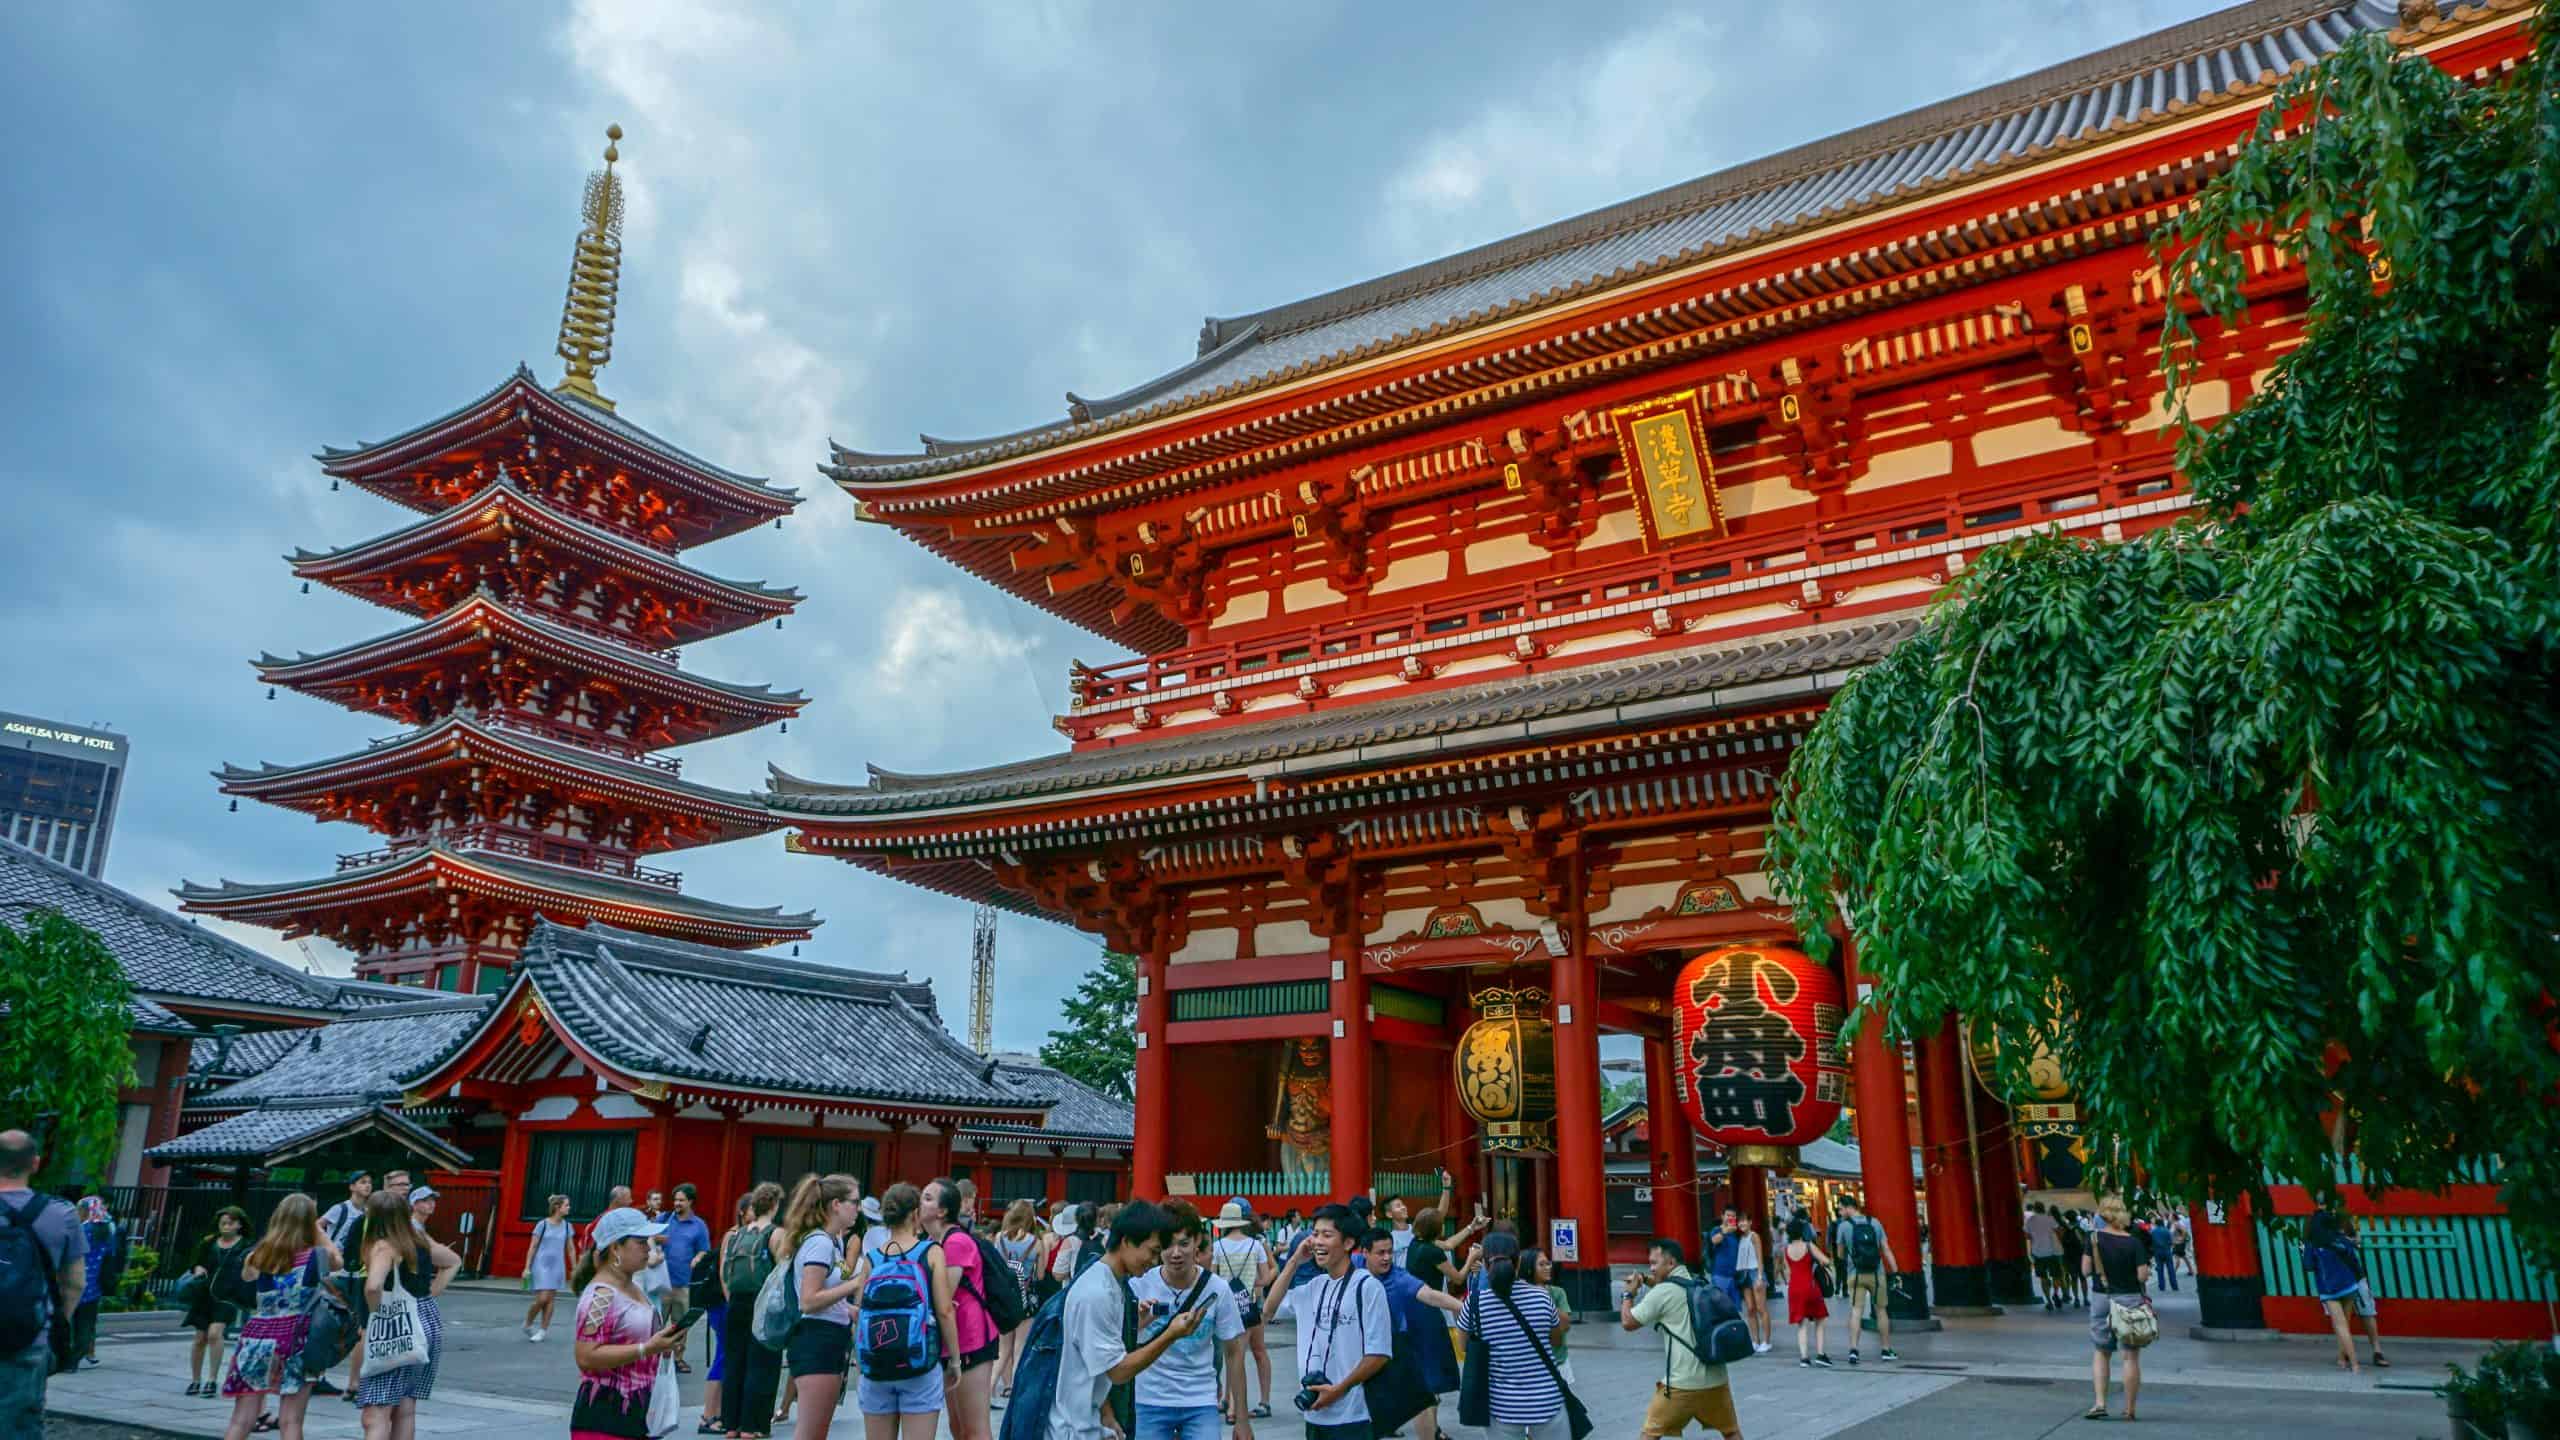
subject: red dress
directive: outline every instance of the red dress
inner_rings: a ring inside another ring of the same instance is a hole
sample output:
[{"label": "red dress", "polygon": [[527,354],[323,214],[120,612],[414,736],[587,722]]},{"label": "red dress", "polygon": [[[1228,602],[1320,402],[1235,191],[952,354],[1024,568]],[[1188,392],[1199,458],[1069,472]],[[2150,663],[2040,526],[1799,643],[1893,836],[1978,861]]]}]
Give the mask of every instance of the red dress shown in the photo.
[{"label": "red dress", "polygon": [[1815,1276],[1815,1263],[1810,1245],[1805,1247],[1803,1255],[1796,1254],[1794,1245],[1790,1245],[1786,1251],[1788,1269],[1787,1290],[1789,1306],[1788,1324],[1827,1319],[1828,1310]]}]

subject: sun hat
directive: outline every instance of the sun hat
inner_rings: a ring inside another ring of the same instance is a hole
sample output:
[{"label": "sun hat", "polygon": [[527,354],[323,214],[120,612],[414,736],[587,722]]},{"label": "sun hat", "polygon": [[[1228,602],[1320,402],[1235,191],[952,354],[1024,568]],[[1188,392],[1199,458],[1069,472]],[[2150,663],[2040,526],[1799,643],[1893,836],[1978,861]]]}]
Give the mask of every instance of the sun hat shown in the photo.
[{"label": "sun hat", "polygon": [[661,1235],[667,1228],[665,1224],[652,1221],[636,1207],[619,1207],[608,1211],[595,1222],[593,1229],[593,1244],[600,1249],[630,1238],[651,1238]]},{"label": "sun hat", "polygon": [[1213,1228],[1222,1231],[1244,1228],[1251,1223],[1244,1206],[1238,1201],[1231,1200],[1222,1206],[1217,1217],[1212,1223]]},{"label": "sun hat", "polygon": [[1060,1237],[1072,1236],[1075,1232],[1076,1211],[1072,1206],[1059,1211],[1052,1219],[1051,1228],[1054,1234]]},{"label": "sun hat", "polygon": [[861,1215],[866,1219],[875,1223],[882,1223],[884,1218],[880,1200],[876,1195],[867,1195],[862,1198],[859,1207]]}]

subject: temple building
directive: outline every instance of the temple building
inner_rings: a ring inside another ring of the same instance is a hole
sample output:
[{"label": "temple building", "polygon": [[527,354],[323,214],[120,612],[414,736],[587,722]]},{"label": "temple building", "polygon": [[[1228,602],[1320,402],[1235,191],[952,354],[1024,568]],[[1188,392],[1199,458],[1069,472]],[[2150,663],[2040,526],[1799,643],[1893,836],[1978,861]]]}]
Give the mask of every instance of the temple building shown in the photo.
[{"label": "temple building", "polygon": [[[1956,1016],[1903,1057],[1878,1031],[1836,1033],[1856,972],[1752,978],[1801,938],[1761,868],[1771,797],[1830,694],[1912,631],[1919,611],[1984,548],[2040,532],[2115,541],[2173,522],[2190,507],[2160,367],[2164,285],[2146,241],[2226,168],[2278,82],[2369,32],[2465,77],[2495,75],[2530,43],[2519,0],[2255,0],[2126,44],[1460,254],[1307,299],[1205,323],[1194,359],[1015,431],[890,454],[836,450],[825,468],[866,518],[1129,655],[1072,671],[1064,751],[958,773],[773,780],[769,812],[796,825],[794,850],[1080,927],[1139,957],[1135,1189],[1302,1205],[1358,1193],[1427,1193],[1442,1163],[1548,1246],[1583,1304],[1605,1304],[1609,1218],[1598,1046],[1604,1033],[1642,1040],[1651,1114],[1795,1124],[1853,1102],[1864,1195],[1902,1256],[1917,1257],[1926,1203],[1932,1294],[1908,1271],[1893,1303],[1908,1318],[2023,1296],[2022,1189],[2077,1181],[2067,1105],[1983,1088]],[[2423,1208],[2352,1190],[2383,1293],[2412,1296],[2394,1326],[2538,1335],[2550,1283],[2505,1273],[2505,1218],[2476,1186]],[[2319,1324],[2280,1222],[2308,1206],[2297,1188],[2272,1217],[2197,1207],[2206,1326],[2230,1332]],[[2246,402],[2301,332],[2304,284],[2285,249],[2254,250],[2246,324],[2208,325],[2186,413],[2204,423]],[[1674,1015],[1674,978],[1710,951],[1749,967],[1717,994],[1789,1068],[1701,1070]],[[1697,1235],[1701,1198],[1692,1125],[1649,1126],[1653,1234]],[[1761,1214],[1799,1147],[1731,1147],[1730,1197]],[[2460,1227],[2455,1259],[2421,1230]]]},{"label": "temple building", "polygon": [[589,182],[559,345],[568,373],[547,389],[524,367],[463,407],[384,441],[320,454],[324,472],[424,516],[367,542],[288,556],[296,575],[399,614],[398,628],[330,651],[258,659],[262,681],[412,728],[328,759],[220,770],[222,792],[364,827],[384,840],[310,880],[184,886],[183,909],[335,942],[354,952],[359,975],[466,994],[498,991],[536,915],[739,949],[807,938],[816,918],[686,896],[675,873],[643,862],[664,853],[769,831],[761,797],[688,781],[669,749],[790,719],[805,703],[801,694],[710,678],[682,666],[678,648],[785,616],[799,593],[708,574],[680,561],[682,551],[786,516],[798,494],[706,463],[620,418],[594,378],[610,355],[623,197],[613,145]]}]

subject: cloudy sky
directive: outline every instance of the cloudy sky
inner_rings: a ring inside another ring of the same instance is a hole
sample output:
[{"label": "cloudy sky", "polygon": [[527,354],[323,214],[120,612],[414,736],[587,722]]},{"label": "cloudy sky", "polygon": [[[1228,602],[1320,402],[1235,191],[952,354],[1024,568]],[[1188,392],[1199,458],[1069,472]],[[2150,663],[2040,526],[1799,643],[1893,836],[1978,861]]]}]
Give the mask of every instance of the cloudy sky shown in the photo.
[{"label": "cloudy sky", "polygon": [[[547,379],[582,178],[617,120],[632,198],[616,356],[602,383],[627,418],[723,464],[797,484],[810,498],[792,522],[692,553],[702,569],[800,586],[811,600],[791,623],[690,648],[691,669],[806,689],[814,704],[790,733],[741,736],[685,750],[689,776],[752,789],[768,763],[823,778],[972,767],[1050,750],[1067,660],[1120,658],[1109,642],[1050,622],[871,526],[813,468],[829,439],[884,451],[1056,417],[1066,390],[1107,395],[1190,358],[1202,315],[1241,313],[1355,281],[1985,84],[2216,8],[2206,0],[1836,0],[1756,4],[1084,4],[1071,0],[774,8],[675,3],[190,6],[93,3],[0,6],[0,133],[0,478],[11,503],[0,537],[0,708],[122,730],[134,753],[108,878],[154,899],[184,878],[274,881],[320,873],[368,837],[255,805],[230,815],[206,773],[224,761],[298,761],[352,749],[384,726],[290,693],[270,704],[244,663],[261,650],[327,649],[407,622],[327,591],[302,596],[279,556],[366,538],[413,517],[318,475],[312,451],[384,437],[474,397],[526,359]],[[935,979],[955,1022],[966,1010],[968,907],[782,849],[776,837],[673,857],[695,894],[816,909],[829,919],[808,955]],[[1065,929],[1007,917],[1000,942],[999,1042],[1033,1046],[1095,950]],[[238,935],[298,961],[271,933]]]}]

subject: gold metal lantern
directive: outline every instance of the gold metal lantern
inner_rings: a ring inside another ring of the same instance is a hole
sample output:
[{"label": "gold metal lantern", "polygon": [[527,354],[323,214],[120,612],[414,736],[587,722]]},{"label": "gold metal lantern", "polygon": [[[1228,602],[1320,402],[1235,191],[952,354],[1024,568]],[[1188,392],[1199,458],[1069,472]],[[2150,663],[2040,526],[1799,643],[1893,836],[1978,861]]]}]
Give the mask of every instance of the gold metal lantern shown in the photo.
[{"label": "gold metal lantern", "polygon": [[1480,1017],[1461,1037],[1454,1056],[1455,1081],[1462,1106],[1482,1127],[1488,1151],[1520,1154],[1552,1152],[1555,1109],[1554,1031],[1546,1013],[1549,996],[1541,987],[1491,988],[1472,997]]}]

